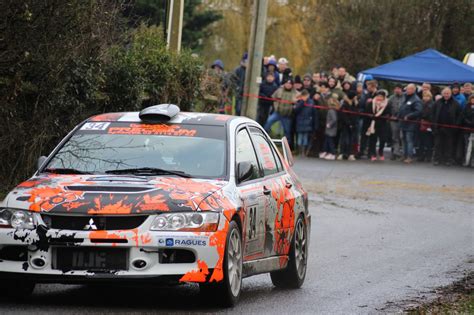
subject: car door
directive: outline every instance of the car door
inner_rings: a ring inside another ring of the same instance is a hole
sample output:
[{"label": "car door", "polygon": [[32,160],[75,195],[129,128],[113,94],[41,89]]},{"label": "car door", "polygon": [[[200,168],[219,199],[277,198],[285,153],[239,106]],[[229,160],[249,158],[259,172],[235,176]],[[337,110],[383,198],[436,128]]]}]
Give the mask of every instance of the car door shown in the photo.
[{"label": "car door", "polygon": [[236,171],[239,162],[249,162],[253,165],[254,173],[246,181],[237,183],[237,192],[243,203],[242,210],[244,213],[243,232],[244,248],[244,261],[261,258],[264,254],[264,249],[265,231],[264,222],[266,197],[262,188],[263,173],[256,156],[255,150],[248,131],[246,127],[243,127],[237,131],[235,148],[236,150],[235,158],[236,164]]},{"label": "car door", "polygon": [[262,168],[264,176],[262,183],[264,193],[266,197],[264,210],[265,214],[265,256],[282,255],[287,254],[288,248],[287,247],[294,224],[294,197],[291,191],[292,183],[282,164],[281,160],[270,140],[259,127],[250,127],[252,140],[256,149],[257,157]]}]

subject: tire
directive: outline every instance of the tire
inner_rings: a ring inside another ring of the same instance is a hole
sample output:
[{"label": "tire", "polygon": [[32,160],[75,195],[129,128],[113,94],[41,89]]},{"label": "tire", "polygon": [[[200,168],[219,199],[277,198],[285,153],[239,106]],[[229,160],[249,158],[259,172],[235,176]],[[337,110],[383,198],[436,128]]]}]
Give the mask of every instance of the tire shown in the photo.
[{"label": "tire", "polygon": [[22,280],[18,280],[14,281],[10,280],[1,280],[0,289],[0,295],[10,299],[19,300],[25,299],[29,297],[33,292],[36,285],[34,282]]},{"label": "tire", "polygon": [[223,307],[231,307],[237,304],[240,297],[242,282],[242,259],[243,255],[242,250],[242,239],[240,229],[235,221],[230,221],[229,228],[226,240],[225,254],[223,264],[224,280],[218,283],[206,283],[200,284],[200,293],[203,294],[206,299],[213,303],[216,303]]},{"label": "tire", "polygon": [[270,273],[271,279],[274,286],[281,288],[286,288],[293,289],[300,288],[304,282],[306,274],[308,254],[308,241],[307,228],[303,217],[300,215],[295,225],[295,231],[293,237],[289,255],[289,261],[287,266],[285,269],[273,272]]}]

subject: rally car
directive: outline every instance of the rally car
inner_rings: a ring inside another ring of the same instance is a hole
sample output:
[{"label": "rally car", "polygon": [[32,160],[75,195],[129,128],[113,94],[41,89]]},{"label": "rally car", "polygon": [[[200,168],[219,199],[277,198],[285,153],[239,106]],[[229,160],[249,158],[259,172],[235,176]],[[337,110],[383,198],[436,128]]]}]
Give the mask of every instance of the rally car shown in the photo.
[{"label": "rally car", "polygon": [[150,107],[138,112],[112,113],[95,116],[78,125],[49,155],[38,160],[38,169],[32,178],[18,185],[0,204],[0,285],[6,294],[26,296],[32,292],[36,283],[134,282],[150,281],[154,283],[199,283],[202,293],[213,295],[217,302],[230,306],[236,303],[240,295],[243,277],[269,272],[274,286],[298,289],[303,283],[306,275],[311,218],[308,212],[307,194],[292,169],[293,160],[285,138],[278,142],[279,150],[257,122],[247,118],[222,115],[181,112],[176,105],[163,104]]}]

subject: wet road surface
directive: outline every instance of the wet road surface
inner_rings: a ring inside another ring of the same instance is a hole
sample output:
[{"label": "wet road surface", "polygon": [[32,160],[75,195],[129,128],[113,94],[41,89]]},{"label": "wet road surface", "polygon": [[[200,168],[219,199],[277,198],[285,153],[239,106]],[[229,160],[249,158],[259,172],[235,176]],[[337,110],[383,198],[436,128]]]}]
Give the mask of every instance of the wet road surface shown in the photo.
[{"label": "wet road surface", "polygon": [[310,248],[309,268],[304,286],[298,290],[280,290],[273,287],[268,274],[245,279],[240,303],[233,309],[220,309],[201,299],[196,286],[188,285],[167,288],[115,286],[111,287],[89,286],[39,285],[29,300],[15,303],[0,299],[0,313],[73,313],[144,313],[165,312],[169,313],[212,312],[241,313],[320,314],[397,312],[403,306],[400,301],[417,299],[423,295],[428,295],[433,288],[448,284],[461,277],[464,271],[474,271],[474,170],[454,167],[437,167],[427,164],[405,165],[396,162],[340,161],[323,161],[315,159],[297,160],[295,167],[310,195],[310,209],[313,219]]}]

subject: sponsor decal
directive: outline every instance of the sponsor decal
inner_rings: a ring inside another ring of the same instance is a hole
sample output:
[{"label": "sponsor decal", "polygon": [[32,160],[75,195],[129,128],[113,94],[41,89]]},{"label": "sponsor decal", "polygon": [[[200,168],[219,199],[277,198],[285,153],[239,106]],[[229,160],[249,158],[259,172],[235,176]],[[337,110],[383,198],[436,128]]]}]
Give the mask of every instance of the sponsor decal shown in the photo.
[{"label": "sponsor decal", "polygon": [[200,247],[209,245],[209,239],[208,237],[198,236],[192,236],[180,237],[172,236],[174,237],[166,236],[165,236],[160,238],[159,237],[158,242],[159,246],[173,247],[174,246],[198,246]]},{"label": "sponsor decal", "polygon": [[179,136],[184,136],[195,137],[197,130],[183,128],[182,126],[177,125],[155,124],[157,125],[141,124],[135,124],[131,123],[129,127],[112,127],[108,130],[108,134],[129,135],[156,135]]}]

